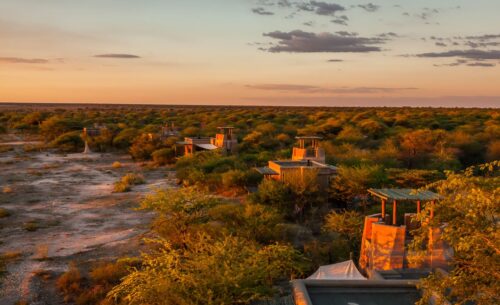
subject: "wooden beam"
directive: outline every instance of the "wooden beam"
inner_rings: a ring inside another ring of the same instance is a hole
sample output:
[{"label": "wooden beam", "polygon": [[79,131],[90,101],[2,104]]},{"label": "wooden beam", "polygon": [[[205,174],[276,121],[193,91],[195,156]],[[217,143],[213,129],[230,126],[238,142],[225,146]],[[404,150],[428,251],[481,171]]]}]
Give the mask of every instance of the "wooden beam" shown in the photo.
[{"label": "wooden beam", "polygon": [[435,200],[432,200],[431,203],[430,215],[430,219],[433,219],[434,217],[434,212]]},{"label": "wooden beam", "polygon": [[421,210],[421,202],[419,199],[417,202],[417,214],[420,214]]},{"label": "wooden beam", "polygon": [[396,225],[397,223],[397,203],[395,199],[393,202],[393,225]]}]

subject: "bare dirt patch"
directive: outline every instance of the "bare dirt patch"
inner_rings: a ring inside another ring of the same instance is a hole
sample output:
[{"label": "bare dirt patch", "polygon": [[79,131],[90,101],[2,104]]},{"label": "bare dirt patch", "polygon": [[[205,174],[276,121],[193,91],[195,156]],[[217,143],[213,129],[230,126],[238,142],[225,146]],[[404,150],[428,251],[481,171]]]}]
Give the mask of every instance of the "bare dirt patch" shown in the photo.
[{"label": "bare dirt patch", "polygon": [[[0,218],[0,253],[13,252],[21,253],[19,258],[7,264],[6,273],[0,276],[0,304],[13,304],[20,300],[25,300],[32,304],[61,304],[61,299],[55,292],[50,282],[54,276],[39,276],[39,274],[56,275],[66,271],[71,261],[87,262],[104,259],[112,259],[120,256],[137,254],[141,237],[148,231],[152,213],[132,210],[144,195],[158,187],[173,187],[175,183],[173,172],[169,174],[165,169],[145,169],[134,163],[125,155],[101,154],[75,154],[61,155],[49,153],[25,153],[17,150],[0,153],[0,190],[7,187],[8,192],[0,192],[0,207],[9,211],[9,216]],[[131,192],[121,193],[112,193],[113,183],[127,172],[140,172],[146,179],[146,185],[133,187]],[[118,160],[122,167],[116,168],[111,165]]]}]

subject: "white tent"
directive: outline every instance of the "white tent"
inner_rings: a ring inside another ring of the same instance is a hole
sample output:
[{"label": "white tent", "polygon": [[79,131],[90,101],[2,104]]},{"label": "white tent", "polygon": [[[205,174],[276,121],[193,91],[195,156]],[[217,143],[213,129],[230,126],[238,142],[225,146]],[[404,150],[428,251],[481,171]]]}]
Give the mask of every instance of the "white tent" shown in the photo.
[{"label": "white tent", "polygon": [[332,280],[330,279],[337,280],[367,280],[358,270],[352,260],[330,265],[320,266],[317,271],[306,279],[325,279]]}]

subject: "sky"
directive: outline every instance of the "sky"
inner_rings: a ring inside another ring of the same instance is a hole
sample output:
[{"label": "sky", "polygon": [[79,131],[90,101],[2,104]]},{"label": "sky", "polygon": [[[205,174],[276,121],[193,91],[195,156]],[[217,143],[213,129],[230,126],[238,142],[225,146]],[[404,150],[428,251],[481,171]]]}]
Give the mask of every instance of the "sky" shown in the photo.
[{"label": "sky", "polygon": [[94,103],[281,105],[308,106],[436,106],[459,107],[500,107],[500,0],[399,0],[362,1],[219,0],[0,0],[0,102],[61,102]]}]

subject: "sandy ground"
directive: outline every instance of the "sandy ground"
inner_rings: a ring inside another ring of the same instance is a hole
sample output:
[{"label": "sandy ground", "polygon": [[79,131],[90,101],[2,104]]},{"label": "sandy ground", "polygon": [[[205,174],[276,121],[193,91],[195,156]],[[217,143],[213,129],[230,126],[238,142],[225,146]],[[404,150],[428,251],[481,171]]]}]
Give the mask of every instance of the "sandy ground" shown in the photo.
[{"label": "sandy ground", "polygon": [[[148,231],[152,213],[132,210],[143,196],[158,187],[174,187],[174,174],[163,169],[150,170],[141,168],[125,155],[99,154],[70,154],[65,156],[51,153],[25,153],[17,147],[16,150],[0,153],[0,207],[8,210],[12,216],[0,218],[0,253],[19,252],[21,258],[8,264],[7,271],[0,280],[0,304],[4,305],[13,304],[21,299],[30,301],[30,304],[61,304],[61,300],[53,288],[53,283],[47,284],[35,274],[43,270],[55,275],[64,272],[71,261],[86,262],[114,258],[125,255],[137,254],[141,238]],[[130,193],[112,193],[113,183],[128,171],[143,173],[148,184],[134,187]],[[111,165],[115,161],[121,162],[123,168],[113,169]],[[38,228],[34,231],[27,231],[29,224]]]}]

